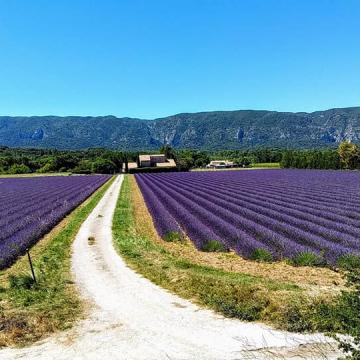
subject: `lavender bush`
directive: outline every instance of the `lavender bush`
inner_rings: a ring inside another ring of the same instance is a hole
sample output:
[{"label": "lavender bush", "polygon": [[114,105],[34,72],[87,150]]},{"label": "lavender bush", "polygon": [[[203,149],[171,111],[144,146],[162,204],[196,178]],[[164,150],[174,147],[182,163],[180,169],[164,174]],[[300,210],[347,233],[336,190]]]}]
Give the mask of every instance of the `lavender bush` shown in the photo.
[{"label": "lavender bush", "polygon": [[227,248],[232,249],[244,257],[251,257],[260,249],[266,250],[274,259],[297,258],[305,253],[315,254],[323,263],[334,264],[341,256],[351,254],[360,255],[360,172],[301,170],[255,170],[250,171],[199,172],[179,173],[137,174],[136,178],[159,234],[163,237],[170,232],[185,232],[192,240],[197,248],[201,249],[211,240],[219,241]]},{"label": "lavender bush", "polygon": [[98,188],[108,180],[109,176],[105,175],[95,176],[47,177],[19,178],[12,178],[0,179],[0,269],[8,267],[31,246],[36,243],[39,239],[53,227],[66,215],[75,208],[94,192]]}]

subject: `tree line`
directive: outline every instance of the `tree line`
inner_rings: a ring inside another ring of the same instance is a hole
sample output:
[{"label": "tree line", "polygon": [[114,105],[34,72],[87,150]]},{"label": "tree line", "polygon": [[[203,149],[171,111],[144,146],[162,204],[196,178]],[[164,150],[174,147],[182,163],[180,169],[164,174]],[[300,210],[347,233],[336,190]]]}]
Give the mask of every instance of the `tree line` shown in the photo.
[{"label": "tree line", "polygon": [[[280,163],[282,168],[321,169],[360,169],[360,151],[358,146],[349,142],[342,142],[337,149],[291,150],[259,148],[244,150],[205,151],[186,149],[173,149],[167,144],[157,151],[176,161],[178,171],[187,171],[193,168],[203,168],[212,160],[226,160],[233,161],[238,167],[249,167],[261,163]],[[29,173],[70,172],[81,174],[100,173],[111,174],[121,172],[123,168],[127,172],[129,162],[137,162],[139,154],[149,154],[155,151],[133,152],[127,152],[97,148],[75,151],[48,149],[31,149],[0,147],[0,173],[14,174]]]},{"label": "tree line", "polygon": [[125,157],[123,153],[116,151],[109,151],[105,149],[90,149],[82,151],[62,151],[50,149],[17,149],[5,147],[0,147],[0,173],[16,174],[27,173],[71,172],[85,174],[96,173],[115,173],[121,171]]},{"label": "tree line", "polygon": [[234,164],[240,167],[248,167],[257,163],[277,163],[281,162],[283,150],[281,149],[258,148],[246,150],[234,150],[212,151],[205,151],[186,149],[173,149],[167,145],[160,149],[160,152],[165,154],[169,158],[175,159],[179,170],[185,171],[194,168],[201,168],[206,166],[212,160],[228,160],[234,162]]},{"label": "tree line", "polygon": [[347,169],[349,170],[360,169],[360,150],[357,145],[347,141],[341,142],[337,149],[311,150],[287,150],[283,152],[281,162],[280,160],[281,167],[286,168],[315,169]]},{"label": "tree line", "polygon": [[[14,174],[31,173],[70,172],[86,174],[95,173],[119,173],[122,169],[127,170],[129,162],[138,162],[138,158],[139,154],[147,154],[154,153],[154,151],[132,152],[119,151],[97,148],[75,151],[71,151],[51,149],[39,149],[11,148],[2,146],[0,149],[0,173]],[[192,168],[205,167],[211,160],[224,159],[233,161],[239,166],[249,166],[253,163],[258,162],[279,162],[281,159],[281,150],[275,149],[259,149],[243,151],[239,150],[231,150],[214,152],[186,149],[174,149],[166,144],[157,151],[176,161],[178,171],[186,171]]]}]

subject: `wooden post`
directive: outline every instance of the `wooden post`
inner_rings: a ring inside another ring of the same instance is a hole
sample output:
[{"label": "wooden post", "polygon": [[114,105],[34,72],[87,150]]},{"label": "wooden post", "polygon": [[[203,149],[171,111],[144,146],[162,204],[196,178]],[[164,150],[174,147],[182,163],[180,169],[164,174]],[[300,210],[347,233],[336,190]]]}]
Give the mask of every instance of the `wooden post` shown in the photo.
[{"label": "wooden post", "polygon": [[29,249],[25,250],[27,251],[27,254],[29,262],[32,275],[32,277],[35,284],[37,282],[36,279],[34,270],[30,254]]}]

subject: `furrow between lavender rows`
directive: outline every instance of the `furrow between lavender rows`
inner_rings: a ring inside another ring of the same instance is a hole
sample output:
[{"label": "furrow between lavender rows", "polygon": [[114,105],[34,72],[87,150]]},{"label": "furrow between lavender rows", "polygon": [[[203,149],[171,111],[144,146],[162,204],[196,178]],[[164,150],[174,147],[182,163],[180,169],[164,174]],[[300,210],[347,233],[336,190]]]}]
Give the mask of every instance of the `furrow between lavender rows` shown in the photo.
[{"label": "furrow between lavender rows", "polygon": [[[329,201],[333,203],[335,197],[340,201],[346,205],[348,201],[354,200],[354,203],[358,203],[360,199],[359,191],[347,191],[346,187],[344,187],[342,192],[337,193],[332,191],[323,190],[325,184],[322,184],[322,188],[315,190],[312,187],[310,183],[303,186],[294,186],[294,184],[290,182],[286,184],[279,182],[276,178],[273,182],[270,176],[266,180],[258,179],[249,179],[245,176],[230,178],[228,176],[207,178],[206,176],[192,176],[192,172],[188,174],[191,176],[183,176],[186,178],[190,178],[194,180],[203,181],[221,182],[225,186],[243,186],[248,187],[259,186],[262,188],[286,194],[295,194],[300,193],[307,198],[313,195],[317,197],[321,201],[328,201],[326,197],[330,197]],[[180,174],[175,174],[174,178],[181,178]],[[331,188],[331,181],[326,184]],[[171,176],[171,174],[167,174]]]},{"label": "furrow between lavender rows", "polygon": [[26,208],[24,212],[24,203],[21,199],[17,199],[11,203],[20,204],[15,206],[5,218],[5,215],[1,221],[0,219],[0,230],[3,226],[7,227],[13,223],[25,218],[29,215],[33,218],[37,212],[44,209],[49,204],[59,203],[62,204],[63,202],[68,200],[66,196],[69,194],[74,193],[76,194],[79,190],[83,190],[81,186],[74,187],[65,189],[59,192],[49,193],[35,200],[31,199],[31,206]]},{"label": "furrow between lavender rows", "polygon": [[[183,205],[175,200],[165,192],[160,189],[153,186],[147,179],[143,178],[143,186],[148,188],[152,192],[155,194],[154,201],[158,202],[160,201],[166,209],[176,220],[181,227],[191,239],[195,245],[198,249],[202,249],[204,243],[209,240],[216,240],[221,241],[221,238],[216,235],[208,226],[207,224],[202,222],[201,219],[197,219],[191,211]],[[141,175],[138,175],[138,179],[141,179]],[[154,214],[151,215],[154,217]]]},{"label": "furrow between lavender rows", "polygon": [[316,215],[333,221],[337,216],[339,221],[343,222],[356,227],[360,227],[360,212],[351,211],[353,212],[336,209],[332,203],[332,207],[322,205],[318,202],[314,203],[307,201],[303,201],[295,200],[290,197],[280,196],[272,192],[268,192],[261,188],[256,189],[242,188],[231,189],[229,186],[224,189],[224,185],[219,184],[215,185],[212,183],[201,182],[192,180],[181,180],[194,185],[206,186],[221,192],[225,192],[235,197],[247,196],[248,201],[252,201],[253,198],[268,203],[283,205],[290,208],[297,209],[303,212]]},{"label": "furrow between lavender rows", "polygon": [[149,211],[152,216],[156,229],[161,237],[166,237],[169,233],[176,232],[183,233],[179,225],[173,216],[167,211],[162,202],[158,200],[150,189],[144,182],[144,181],[141,177],[137,177],[137,182],[143,195],[145,201]]},{"label": "furrow between lavender rows", "polygon": [[[25,192],[27,194],[18,193],[14,194],[11,199],[12,206],[0,209],[0,216],[3,217],[8,216],[11,214],[16,213],[23,210],[23,204],[29,202],[38,202],[47,201],[49,196],[61,198],[62,194],[69,192],[69,189],[75,191],[78,189],[84,189],[87,185],[87,183],[83,181],[78,182],[80,183],[74,184],[69,187],[69,184],[60,185],[56,184],[51,186],[45,186],[39,191],[35,194],[33,193],[31,188],[27,188]],[[0,203],[6,203],[5,201],[1,201]],[[19,205],[15,204],[19,203]]]},{"label": "furrow between lavender rows", "polygon": [[[173,186],[167,183],[164,185],[167,189],[172,188],[174,192],[180,193],[184,196],[191,196],[191,199],[205,208],[212,208],[225,219],[230,223],[237,222],[237,225],[242,227],[242,230],[249,232],[258,236],[263,236],[264,232],[269,228],[276,231],[277,236],[274,240],[274,246],[280,246],[283,252],[293,238],[299,244],[308,246],[318,251],[326,249],[325,257],[332,260],[335,256],[339,256],[348,252],[350,247],[335,243],[324,238],[302,230],[283,222],[275,220],[258,213],[258,212],[234,206],[230,203],[213,197],[209,197],[207,194],[197,195],[194,189],[189,190],[191,191],[184,190],[180,187]],[[281,242],[280,235],[287,239]],[[161,180],[157,179],[157,186]]]},{"label": "furrow between lavender rows", "polygon": [[[78,199],[81,188],[69,188],[67,192],[68,193],[62,192],[63,196],[62,200],[54,199],[51,198],[51,194],[49,194],[49,201],[41,203],[28,207],[32,216],[18,216],[17,221],[9,222],[6,226],[0,227],[1,231],[0,237],[0,241],[5,241],[13,235],[14,233],[26,228],[27,225],[38,221],[43,222],[47,220],[43,220],[48,216],[51,216],[51,213],[55,213],[61,209],[68,209],[68,203],[74,202]],[[80,192],[85,195],[90,194],[92,190],[87,189]],[[98,186],[95,183],[94,186]]]},{"label": "furrow between lavender rows", "polygon": [[[223,209],[206,201],[206,207],[202,206],[203,201],[199,199],[194,200],[191,194],[184,195],[180,194],[166,186],[152,180],[147,183],[157,195],[160,191],[168,197],[170,197],[177,204],[181,204],[190,214],[196,214],[196,219],[199,219],[214,231],[226,245],[247,257],[251,255],[251,252],[258,248],[265,248],[271,252],[276,257],[289,257],[295,255],[300,252],[309,251],[309,247],[297,243],[259,224],[255,227],[253,222],[245,221],[239,221],[239,217]],[[244,253],[242,247],[247,247]],[[187,225],[185,222],[184,226],[186,230]]]},{"label": "furrow between lavender rows", "polygon": [[[271,217],[275,216],[278,220],[282,220],[290,223],[308,231],[314,231],[325,236],[334,237],[335,240],[338,236],[342,237],[344,233],[351,235],[355,241],[360,246],[359,236],[360,228],[360,222],[357,222],[355,227],[343,223],[345,219],[333,217],[333,220],[329,220],[323,217],[306,212],[306,208],[297,208],[297,209],[286,207],[275,202],[264,201],[263,198],[258,199],[257,195],[247,196],[248,195],[235,194],[229,191],[204,184],[199,185],[185,181],[173,180],[175,181],[168,180],[169,183],[190,189],[195,189],[201,192],[204,196],[211,194],[215,197],[225,199],[234,204],[260,212]],[[329,234],[328,228],[332,229]]]},{"label": "furrow between lavender rows", "polygon": [[[31,196],[22,196],[21,194],[17,194],[12,197],[11,198],[12,207],[5,207],[1,209],[0,210],[0,216],[3,218],[7,217],[13,214],[18,212],[23,209],[23,204],[26,203],[30,202],[32,203],[36,202],[47,201],[49,197],[49,193],[48,189],[43,189],[43,191]],[[59,189],[57,189],[56,193],[61,191],[66,192],[68,187],[64,186],[63,188]],[[7,203],[6,199],[1,201],[2,205]]]},{"label": "furrow between lavender rows", "polygon": [[[19,226],[12,227],[10,234],[7,228],[2,227],[2,238],[5,233],[6,237],[0,240],[0,267],[1,269],[11,265],[15,261],[17,257],[23,254],[26,249],[36,243],[40,237],[46,233],[52,228],[64,217],[109,179],[109,176],[94,176],[90,177],[85,177],[85,182],[81,177],[66,181],[68,194],[62,193],[63,199],[60,203],[58,200],[58,194],[47,193],[51,201],[46,202],[42,210],[34,214],[31,219],[25,218],[23,222],[19,221]],[[53,179],[42,179],[44,178],[30,181],[35,186],[29,190],[34,194],[38,194],[37,190],[44,187],[49,189],[54,186]],[[23,210],[28,211],[27,208],[33,209],[27,202],[23,202]],[[20,185],[14,181],[14,190]],[[0,192],[8,191],[1,188]],[[77,186],[73,186],[74,181]]]},{"label": "furrow between lavender rows", "polygon": [[[285,189],[285,190],[275,186],[273,187],[261,185],[260,183],[254,183],[254,184],[243,182],[235,182],[235,181],[230,184],[225,183],[219,180],[220,181],[211,181],[211,185],[225,187],[237,193],[240,189],[247,191],[251,191],[251,190],[263,193],[271,196],[276,194],[280,198],[286,197],[288,199],[299,201],[303,203],[317,204],[340,209],[343,211],[349,210],[350,211],[354,210],[354,216],[359,216],[360,206],[360,201],[356,201],[349,199],[344,202],[337,202],[333,200],[327,201],[323,198],[318,198],[315,200],[306,195],[307,194],[302,195],[298,192],[295,193],[292,189]],[[192,181],[200,183],[209,183],[209,178],[207,181],[199,179],[193,178]]]},{"label": "furrow between lavender rows", "polygon": [[[282,181],[278,178],[274,179],[266,173],[265,180],[260,179],[262,178],[255,178],[244,176],[240,178],[235,173],[235,176],[231,176],[227,175],[219,177],[214,176],[211,180],[221,180],[223,184],[227,184],[228,185],[241,183],[245,181],[245,184],[251,186],[255,184],[260,185],[265,188],[267,187],[273,190],[278,190],[287,189],[292,192],[296,192],[300,191],[305,193],[305,195],[312,194],[318,196],[319,194],[323,197],[325,196],[335,197],[333,196],[339,197],[341,201],[345,200],[347,201],[353,199],[358,202],[360,199],[360,186],[356,187],[353,182],[350,187],[343,183],[336,191],[332,181],[328,178],[324,181],[319,182],[317,187],[317,182],[309,181],[308,180],[302,185],[298,185],[298,177],[294,182],[294,178],[290,181]],[[198,176],[191,177],[194,179],[204,179],[208,181],[209,179],[206,174],[196,175]],[[329,190],[324,190],[324,183],[331,189]]]}]

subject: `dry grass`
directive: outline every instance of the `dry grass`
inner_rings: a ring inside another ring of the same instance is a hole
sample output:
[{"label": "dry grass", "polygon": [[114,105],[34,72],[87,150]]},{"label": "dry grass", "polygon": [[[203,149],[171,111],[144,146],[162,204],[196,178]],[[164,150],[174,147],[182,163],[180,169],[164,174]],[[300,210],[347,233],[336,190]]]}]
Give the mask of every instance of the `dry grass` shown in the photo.
[{"label": "dry grass", "polygon": [[291,282],[308,291],[312,295],[337,292],[343,287],[344,282],[340,274],[327,268],[305,267],[295,267],[285,262],[264,263],[243,259],[234,252],[222,253],[218,253],[200,252],[193,246],[191,241],[187,239],[183,242],[179,243],[175,242],[166,242],[162,240],[155,230],[154,225],[134,176],[131,176],[131,182],[132,198],[134,205],[135,223],[136,231],[140,234],[149,236],[173,255],[186,259],[196,264],[209,266],[226,271],[248,274],[254,276],[259,276],[276,281],[287,282]]}]

